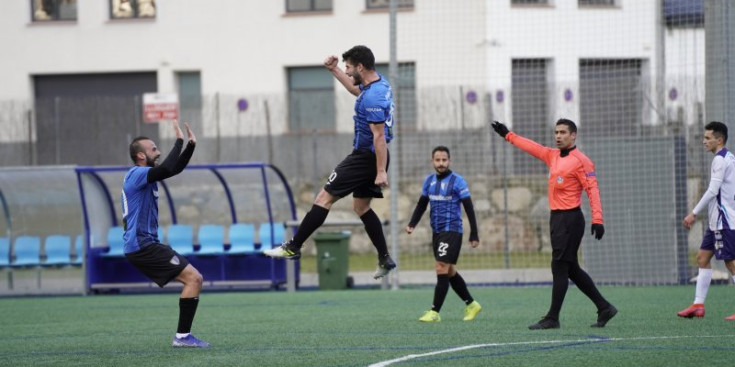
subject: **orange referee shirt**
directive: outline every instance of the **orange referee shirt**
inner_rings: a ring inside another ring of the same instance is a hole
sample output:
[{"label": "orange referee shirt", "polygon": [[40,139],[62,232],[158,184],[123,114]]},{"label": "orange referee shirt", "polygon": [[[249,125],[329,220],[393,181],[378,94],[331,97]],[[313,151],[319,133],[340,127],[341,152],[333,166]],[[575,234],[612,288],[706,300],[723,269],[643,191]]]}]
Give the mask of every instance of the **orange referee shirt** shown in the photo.
[{"label": "orange referee shirt", "polygon": [[581,196],[583,188],[588,194],[592,215],[592,223],[603,224],[603,215],[597,180],[593,162],[585,155],[577,149],[571,150],[567,156],[561,157],[560,150],[543,146],[531,140],[518,135],[511,131],[504,137],[507,141],[546,163],[549,168],[548,191],[549,206],[551,210],[562,210],[573,209],[581,205]]}]

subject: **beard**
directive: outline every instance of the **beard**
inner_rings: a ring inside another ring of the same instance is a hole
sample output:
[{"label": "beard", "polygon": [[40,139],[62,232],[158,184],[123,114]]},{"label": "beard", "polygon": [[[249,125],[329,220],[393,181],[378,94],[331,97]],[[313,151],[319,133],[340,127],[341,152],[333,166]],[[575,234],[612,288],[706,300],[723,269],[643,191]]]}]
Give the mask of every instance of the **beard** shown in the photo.
[{"label": "beard", "polygon": [[146,166],[151,167],[151,168],[156,166],[156,161],[157,157],[146,157]]},{"label": "beard", "polygon": [[356,73],[353,75],[350,76],[353,78],[353,85],[358,85],[362,84],[363,81],[360,75]]}]

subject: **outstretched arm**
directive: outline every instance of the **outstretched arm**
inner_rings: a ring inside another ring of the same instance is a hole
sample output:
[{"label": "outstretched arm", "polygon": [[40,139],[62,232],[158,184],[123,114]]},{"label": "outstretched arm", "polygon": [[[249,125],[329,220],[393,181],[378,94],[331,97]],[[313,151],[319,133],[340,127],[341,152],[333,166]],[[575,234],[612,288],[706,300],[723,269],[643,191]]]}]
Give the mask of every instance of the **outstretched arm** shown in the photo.
[{"label": "outstretched arm", "polygon": [[150,183],[163,180],[182,172],[187,165],[193,153],[196,143],[196,138],[189,125],[185,123],[186,128],[189,141],[183,152],[181,151],[183,144],[183,135],[177,121],[174,124],[177,138],[173,148],[164,161],[159,165],[150,169],[147,176],[147,181]]},{"label": "outstretched arm", "polygon": [[551,153],[555,150],[550,148],[543,146],[532,140],[516,134],[508,129],[504,124],[497,121],[494,121],[491,125],[495,132],[507,141],[535,157],[543,161],[548,165],[551,163]]},{"label": "outstretched arm", "polygon": [[328,56],[324,61],[324,65],[326,69],[330,71],[333,75],[347,90],[347,91],[356,96],[360,95],[360,90],[358,86],[353,84],[352,79],[342,70],[338,66],[338,58],[335,56]]}]

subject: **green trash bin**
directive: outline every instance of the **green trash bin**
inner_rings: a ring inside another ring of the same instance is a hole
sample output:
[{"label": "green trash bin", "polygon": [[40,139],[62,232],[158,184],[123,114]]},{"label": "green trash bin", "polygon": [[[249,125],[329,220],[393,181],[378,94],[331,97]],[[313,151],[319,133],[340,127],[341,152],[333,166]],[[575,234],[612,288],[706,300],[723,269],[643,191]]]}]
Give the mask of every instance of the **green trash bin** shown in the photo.
[{"label": "green trash bin", "polygon": [[319,279],[319,289],[326,290],[345,289],[350,286],[348,276],[349,240],[352,232],[347,231],[335,232],[318,233],[313,237],[317,248],[317,268]]}]

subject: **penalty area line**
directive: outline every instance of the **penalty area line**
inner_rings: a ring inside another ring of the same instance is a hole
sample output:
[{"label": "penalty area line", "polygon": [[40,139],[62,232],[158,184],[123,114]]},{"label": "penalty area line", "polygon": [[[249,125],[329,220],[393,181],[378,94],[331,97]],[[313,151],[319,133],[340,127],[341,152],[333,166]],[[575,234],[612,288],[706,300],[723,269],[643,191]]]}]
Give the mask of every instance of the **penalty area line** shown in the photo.
[{"label": "penalty area line", "polygon": [[442,354],[452,353],[481,348],[511,346],[545,344],[577,343],[584,342],[606,342],[623,341],[646,340],[680,339],[691,338],[722,338],[735,337],[735,335],[685,336],[651,336],[620,338],[588,338],[584,339],[552,340],[533,341],[521,342],[494,343],[476,344],[440,350],[419,354],[412,354],[390,360],[370,364],[368,367],[385,367],[397,363],[420,358]]}]

